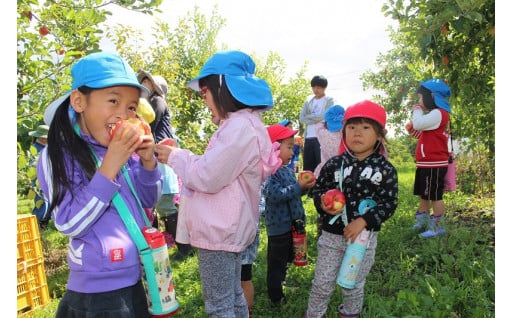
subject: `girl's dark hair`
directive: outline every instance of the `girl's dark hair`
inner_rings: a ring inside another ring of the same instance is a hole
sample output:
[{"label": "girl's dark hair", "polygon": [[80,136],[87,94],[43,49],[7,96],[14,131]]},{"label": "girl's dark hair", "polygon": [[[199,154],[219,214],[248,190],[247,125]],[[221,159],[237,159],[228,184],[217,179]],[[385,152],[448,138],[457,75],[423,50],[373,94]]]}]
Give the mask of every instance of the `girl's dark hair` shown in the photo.
[{"label": "girl's dark hair", "polygon": [[[64,195],[70,188],[76,169],[81,169],[89,181],[97,170],[95,160],[87,142],[76,134],[72,123],[69,117],[70,98],[67,98],[57,109],[55,113],[49,129],[47,150],[49,159],[51,164],[53,194],[50,202],[49,212],[59,205],[63,199]],[[94,90],[84,86],[77,89],[87,97]],[[65,166],[67,161],[70,166]],[[69,157],[69,162],[65,159]]]},{"label": "girl's dark hair", "polygon": [[225,79],[223,75],[217,75],[209,75],[200,79],[199,80],[199,87],[203,87],[206,86],[210,91],[220,116],[227,119],[228,113],[237,111],[243,109],[247,108],[256,109],[263,109],[268,106],[248,106],[242,103],[235,99],[229,90],[225,82]]},{"label": "girl's dark hair", "polygon": [[432,94],[431,90],[430,90],[425,87],[421,85],[420,86],[417,91],[417,93],[422,95],[423,103],[426,109],[427,108],[429,110],[435,109],[437,106],[435,104]]}]

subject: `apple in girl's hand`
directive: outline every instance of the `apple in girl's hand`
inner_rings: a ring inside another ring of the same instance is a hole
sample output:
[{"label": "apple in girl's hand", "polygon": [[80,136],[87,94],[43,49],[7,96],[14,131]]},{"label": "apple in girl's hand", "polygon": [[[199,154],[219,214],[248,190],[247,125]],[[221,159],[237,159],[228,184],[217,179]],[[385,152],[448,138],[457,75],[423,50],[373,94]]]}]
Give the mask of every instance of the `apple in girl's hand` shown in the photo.
[{"label": "apple in girl's hand", "polygon": [[302,171],[301,171],[298,176],[299,180],[300,180],[306,183],[309,183],[316,179],[316,178],[312,171],[306,170]]},{"label": "apple in girl's hand", "polygon": [[337,189],[331,189],[326,192],[322,198],[323,204],[329,209],[333,209],[337,211],[342,210],[346,202],[345,196],[343,192]]},{"label": "apple in girl's hand", "polygon": [[408,122],[405,126],[405,128],[409,135],[414,136],[412,137],[418,138],[420,134],[420,131],[414,129],[413,126],[412,122]]},{"label": "apple in girl's hand", "polygon": [[406,131],[410,134],[413,129],[413,127],[412,122],[408,122],[405,126]]},{"label": "apple in girl's hand", "polygon": [[159,142],[159,144],[164,145],[175,147],[178,147],[178,144],[176,140],[171,138],[167,138],[163,139],[163,140]]},{"label": "apple in girl's hand", "polygon": [[[110,134],[112,138],[116,132],[123,123],[123,122],[127,122],[129,124],[134,126],[139,132],[141,136],[148,135],[152,134],[151,133],[151,129],[149,125],[145,122],[137,118],[130,118],[126,120],[121,120],[116,123],[112,129]],[[123,136],[127,133],[127,129],[126,128],[123,132]]]}]

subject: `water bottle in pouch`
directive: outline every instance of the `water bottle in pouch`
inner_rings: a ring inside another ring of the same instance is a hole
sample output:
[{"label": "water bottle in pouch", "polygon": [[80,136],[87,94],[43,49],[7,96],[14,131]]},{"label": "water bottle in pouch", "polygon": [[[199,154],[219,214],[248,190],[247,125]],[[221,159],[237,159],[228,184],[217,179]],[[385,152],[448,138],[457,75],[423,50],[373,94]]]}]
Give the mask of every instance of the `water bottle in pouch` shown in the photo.
[{"label": "water bottle in pouch", "polygon": [[297,219],[299,220],[294,220],[292,227],[293,248],[294,252],[294,259],[293,263],[297,266],[304,266],[308,264],[307,257],[307,235],[305,229],[303,220]]},{"label": "water bottle in pouch", "polygon": [[145,239],[150,247],[140,252],[143,283],[148,302],[149,311],[152,316],[160,318],[169,317],[177,313],[179,309],[179,304],[176,299],[176,295],[174,287],[173,278],[168,251],[164,236],[158,229],[151,227],[144,227],[142,231]]},{"label": "water bottle in pouch", "polygon": [[348,244],[339,271],[337,279],[337,284],[344,288],[351,289],[355,287],[357,275],[360,269],[368,244],[369,236],[371,232],[365,229],[357,236],[354,242]]}]

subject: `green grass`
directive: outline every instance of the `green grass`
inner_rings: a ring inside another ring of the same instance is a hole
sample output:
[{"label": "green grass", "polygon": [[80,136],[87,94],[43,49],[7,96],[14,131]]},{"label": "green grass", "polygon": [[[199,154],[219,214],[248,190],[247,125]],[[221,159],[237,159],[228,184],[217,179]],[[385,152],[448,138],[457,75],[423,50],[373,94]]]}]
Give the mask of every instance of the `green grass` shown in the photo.
[{"label": "green grass", "polygon": [[[473,198],[458,192],[448,193],[445,198],[447,209],[447,233],[443,236],[426,240],[418,237],[418,233],[410,229],[414,222],[414,212],[417,206],[417,198],[412,195],[414,168],[399,170],[399,206],[394,216],[385,223],[380,234],[375,263],[366,281],[365,302],[361,317],[426,317],[439,318],[468,317],[483,318],[495,316],[495,295],[494,198]],[[303,197],[304,205],[307,212],[308,250],[309,265],[302,267],[292,266],[288,272],[285,290],[289,302],[278,310],[271,308],[266,292],[266,230],[262,227],[259,254],[253,269],[253,277],[256,293],[253,317],[302,317],[306,307],[316,260],[316,213],[311,199]],[[181,310],[175,317],[205,317],[196,256],[181,263],[173,264],[174,279]],[[47,252],[45,262],[52,265],[51,273],[47,275],[51,294],[55,297],[48,306],[35,311],[34,317],[54,317],[59,298],[65,289],[67,266],[61,264],[63,255],[56,252],[64,249],[67,239],[51,228],[41,234]],[[342,301],[341,291],[338,287],[332,296],[327,318],[338,318],[337,307]]]}]

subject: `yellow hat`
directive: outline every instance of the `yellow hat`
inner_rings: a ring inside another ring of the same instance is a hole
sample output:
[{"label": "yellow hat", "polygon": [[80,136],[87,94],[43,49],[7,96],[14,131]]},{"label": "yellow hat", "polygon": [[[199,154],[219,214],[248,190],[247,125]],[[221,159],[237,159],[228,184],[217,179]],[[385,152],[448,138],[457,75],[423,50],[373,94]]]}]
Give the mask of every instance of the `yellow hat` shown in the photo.
[{"label": "yellow hat", "polygon": [[148,123],[154,122],[155,118],[155,113],[152,107],[148,101],[144,98],[139,98],[139,103],[137,108],[137,112],[136,112],[138,116]]}]

